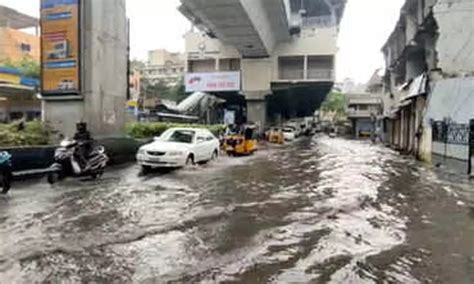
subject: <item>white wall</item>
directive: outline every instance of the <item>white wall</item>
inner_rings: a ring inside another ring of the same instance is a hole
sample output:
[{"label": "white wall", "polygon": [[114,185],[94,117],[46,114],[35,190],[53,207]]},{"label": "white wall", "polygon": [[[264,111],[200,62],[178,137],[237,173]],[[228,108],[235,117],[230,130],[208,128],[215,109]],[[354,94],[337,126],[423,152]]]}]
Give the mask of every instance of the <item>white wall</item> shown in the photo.
[{"label": "white wall", "polygon": [[452,74],[467,73],[474,72],[474,17],[473,13],[474,9],[474,1],[469,1],[439,1],[434,8],[434,14],[439,26],[439,38],[437,44],[438,57],[439,61],[439,66],[445,73]]},{"label": "white wall", "polygon": [[242,85],[244,93],[250,91],[269,91],[271,89],[270,84],[272,80],[272,72],[275,67],[271,59],[243,59],[241,63],[242,75]]},{"label": "white wall", "polygon": [[336,27],[332,27],[330,28],[317,28],[303,29],[301,35],[293,36],[290,41],[281,43],[277,45],[273,54],[275,56],[298,55],[332,55],[336,54],[338,50],[337,45],[338,32]]},{"label": "white wall", "polygon": [[[188,59],[225,58],[241,58],[240,53],[233,47],[228,45],[224,45],[220,40],[211,38],[202,33],[198,32],[189,32],[184,36],[185,40],[185,46],[186,54]],[[202,50],[200,46],[204,47]]]}]

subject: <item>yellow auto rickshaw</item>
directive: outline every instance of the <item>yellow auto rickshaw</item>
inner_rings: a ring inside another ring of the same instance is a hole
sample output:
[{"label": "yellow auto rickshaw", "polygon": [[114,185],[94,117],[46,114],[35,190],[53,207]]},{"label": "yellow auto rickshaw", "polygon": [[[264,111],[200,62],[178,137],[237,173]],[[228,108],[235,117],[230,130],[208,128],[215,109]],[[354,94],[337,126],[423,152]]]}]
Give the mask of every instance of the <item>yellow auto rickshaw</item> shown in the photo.
[{"label": "yellow auto rickshaw", "polygon": [[234,134],[227,135],[224,139],[223,150],[230,156],[242,156],[251,155],[258,150],[258,143],[256,137],[256,127],[252,125],[244,126],[243,130],[238,133]]},{"label": "yellow auto rickshaw", "polygon": [[274,127],[269,131],[267,135],[267,139],[269,143],[280,144],[284,144],[284,136],[282,131],[280,128]]}]

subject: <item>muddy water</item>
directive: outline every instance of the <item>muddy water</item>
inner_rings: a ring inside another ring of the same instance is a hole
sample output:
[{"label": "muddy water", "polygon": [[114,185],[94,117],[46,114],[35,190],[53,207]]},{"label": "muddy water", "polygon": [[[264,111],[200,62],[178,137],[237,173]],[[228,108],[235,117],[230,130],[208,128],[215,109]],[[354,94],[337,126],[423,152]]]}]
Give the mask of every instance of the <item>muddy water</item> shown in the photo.
[{"label": "muddy water", "polygon": [[474,204],[474,184],[458,176],[437,173],[409,159],[404,158],[385,148],[365,143],[322,137],[294,142],[291,146],[270,148],[253,157],[237,159],[222,158],[218,162],[197,168],[165,174],[156,173],[145,177],[138,176],[138,168],[133,166],[112,170],[99,182],[68,181],[55,187],[36,182],[20,184],[11,196],[0,198],[0,283],[74,283],[85,282],[108,283],[214,283],[218,282],[265,283],[474,283],[474,212],[468,208]]}]

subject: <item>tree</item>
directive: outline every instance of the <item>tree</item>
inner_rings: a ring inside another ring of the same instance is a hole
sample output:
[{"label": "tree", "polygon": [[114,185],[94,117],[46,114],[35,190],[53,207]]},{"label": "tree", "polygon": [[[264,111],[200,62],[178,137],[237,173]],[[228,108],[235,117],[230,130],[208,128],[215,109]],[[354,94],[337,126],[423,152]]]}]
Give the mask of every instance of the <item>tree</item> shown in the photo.
[{"label": "tree", "polygon": [[185,91],[184,79],[182,77],[179,82],[173,87],[172,88],[170,92],[170,96],[177,102],[181,102],[183,100],[188,96]]},{"label": "tree", "polygon": [[187,96],[185,92],[185,88],[183,79],[180,80],[176,85],[171,87],[167,85],[165,81],[159,81],[155,83],[149,82],[151,81],[145,78],[142,78],[141,83],[141,93],[147,98],[165,99],[174,101],[179,102],[186,98]]},{"label": "tree", "polygon": [[137,70],[143,70],[146,66],[145,62],[136,59],[132,59],[134,60],[131,60],[129,65],[130,67],[130,71]]},{"label": "tree", "polygon": [[14,61],[10,59],[3,60],[0,64],[6,67],[14,68],[19,70],[24,76],[31,77],[37,79],[41,78],[40,77],[40,63],[37,61],[29,57],[25,57],[19,61]]},{"label": "tree", "polygon": [[344,93],[336,92],[331,92],[323,103],[321,107],[322,111],[329,112],[335,112],[337,117],[344,117],[346,113],[347,99],[347,98]]}]

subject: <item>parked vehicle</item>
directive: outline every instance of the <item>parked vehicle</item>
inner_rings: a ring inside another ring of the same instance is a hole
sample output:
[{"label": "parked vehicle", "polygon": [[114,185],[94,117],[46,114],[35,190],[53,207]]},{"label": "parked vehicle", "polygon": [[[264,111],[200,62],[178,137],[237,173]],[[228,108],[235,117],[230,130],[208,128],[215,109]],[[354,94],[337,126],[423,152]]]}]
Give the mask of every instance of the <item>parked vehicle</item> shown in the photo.
[{"label": "parked vehicle", "polygon": [[293,128],[297,139],[299,137],[303,134],[302,131],[302,130],[300,126],[300,123],[296,122],[290,122],[286,124],[285,127],[289,127]]},{"label": "parked vehicle", "polygon": [[230,135],[225,138],[223,149],[230,156],[238,156],[251,155],[256,152],[258,147],[257,145],[258,143],[256,137],[256,127],[252,125],[247,125],[249,126],[245,126],[242,133]]},{"label": "parked vehicle", "polygon": [[284,144],[284,135],[281,129],[282,128],[275,127],[270,130],[266,134],[268,142],[276,144]]},{"label": "parked vehicle", "polygon": [[0,185],[2,190],[2,194],[7,194],[11,187],[12,175],[12,166],[11,159],[12,155],[7,152],[0,152]]},{"label": "parked vehicle", "polygon": [[95,179],[102,176],[106,167],[107,163],[109,159],[105,152],[105,148],[102,146],[94,146],[90,153],[84,158],[87,159],[81,163],[84,165],[81,165],[79,154],[81,143],[74,140],[66,140],[62,141],[59,148],[55,152],[55,163],[50,168],[47,178],[49,183],[53,184],[69,176],[74,177],[87,177],[89,176]]},{"label": "parked vehicle", "polygon": [[294,141],[296,138],[296,132],[294,128],[290,127],[284,127],[282,130],[285,142],[286,141]]},{"label": "parked vehicle", "polygon": [[178,168],[199,163],[207,162],[218,158],[220,141],[208,130],[197,128],[171,128],[163,133],[160,137],[156,137],[154,142],[143,146],[139,150],[136,157],[138,163],[142,168],[145,173],[154,168]]}]

